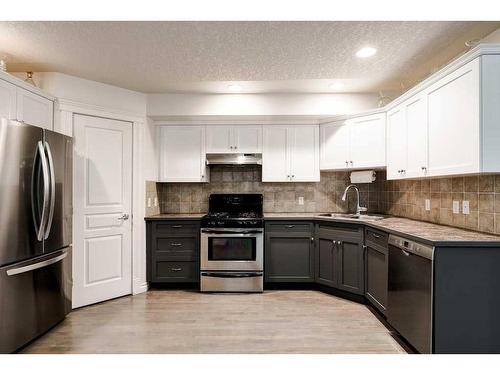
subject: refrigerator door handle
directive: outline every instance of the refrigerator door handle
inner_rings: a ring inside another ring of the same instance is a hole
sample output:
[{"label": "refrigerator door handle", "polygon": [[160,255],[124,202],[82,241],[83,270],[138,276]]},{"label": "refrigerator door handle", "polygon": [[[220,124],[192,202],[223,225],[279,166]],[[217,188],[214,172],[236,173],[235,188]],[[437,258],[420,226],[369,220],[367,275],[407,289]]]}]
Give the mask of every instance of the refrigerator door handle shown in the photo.
[{"label": "refrigerator door handle", "polygon": [[49,143],[45,141],[45,147],[48,163],[50,174],[50,202],[48,218],[47,223],[45,227],[45,232],[44,239],[47,239],[49,235],[51,230],[54,212],[56,194],[55,187],[55,176],[53,159]]},{"label": "refrigerator door handle", "polygon": [[7,276],[11,276],[32,271],[37,269],[42,268],[47,266],[58,262],[62,260],[67,257],[67,253],[65,250],[63,253],[59,255],[52,258],[46,259],[42,261],[34,263],[28,265],[15,268],[12,268],[6,271]]},{"label": "refrigerator door handle", "polygon": [[[45,156],[44,146],[42,141],[38,141],[33,168],[32,181],[31,196],[32,212],[36,235],[38,241],[42,241],[44,237],[45,228],[49,196],[49,174],[47,162]],[[38,225],[37,215],[37,211],[35,207],[38,203],[34,198],[38,193],[38,188],[37,184],[38,180],[36,171],[37,165],[36,161],[39,156],[42,168],[43,184],[43,202],[40,222]]]}]

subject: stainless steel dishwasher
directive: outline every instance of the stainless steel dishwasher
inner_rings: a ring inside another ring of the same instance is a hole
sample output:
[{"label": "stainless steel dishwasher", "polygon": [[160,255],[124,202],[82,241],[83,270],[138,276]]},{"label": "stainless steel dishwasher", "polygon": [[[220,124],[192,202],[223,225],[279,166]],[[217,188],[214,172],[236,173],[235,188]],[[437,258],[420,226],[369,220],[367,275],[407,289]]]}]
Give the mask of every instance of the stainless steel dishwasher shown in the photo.
[{"label": "stainless steel dishwasher", "polygon": [[388,242],[389,246],[388,306],[387,311],[387,320],[411,345],[421,353],[432,353],[432,303],[433,247],[390,234]]}]

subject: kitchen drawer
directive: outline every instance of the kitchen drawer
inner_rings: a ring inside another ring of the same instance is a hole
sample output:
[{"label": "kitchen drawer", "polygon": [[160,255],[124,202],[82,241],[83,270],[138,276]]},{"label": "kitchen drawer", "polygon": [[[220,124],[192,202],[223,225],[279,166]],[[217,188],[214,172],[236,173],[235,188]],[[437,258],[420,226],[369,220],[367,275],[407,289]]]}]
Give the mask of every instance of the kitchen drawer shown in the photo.
[{"label": "kitchen drawer", "polygon": [[382,246],[383,248],[387,249],[388,245],[388,234],[384,232],[374,229],[367,227],[365,229],[365,241],[368,242]]},{"label": "kitchen drawer", "polygon": [[161,221],[159,222],[153,223],[153,236],[158,237],[162,237],[166,236],[170,237],[174,236],[199,235],[200,227],[200,221],[181,221],[177,222],[167,221]]},{"label": "kitchen drawer", "polygon": [[153,281],[158,282],[197,282],[199,279],[199,262],[183,262],[161,261],[156,261],[153,266]]},{"label": "kitchen drawer", "polygon": [[306,232],[311,233],[313,228],[312,223],[306,222],[271,222],[266,224],[265,228],[266,232]]},{"label": "kitchen drawer", "polygon": [[361,225],[346,223],[334,223],[330,224],[318,224],[318,235],[325,237],[329,237],[337,239],[347,239],[345,238],[361,240],[363,237],[363,226]]},{"label": "kitchen drawer", "polygon": [[167,252],[171,252],[180,253],[188,251],[193,253],[198,247],[198,238],[193,236],[189,237],[156,237],[155,239],[154,248],[156,253]]}]

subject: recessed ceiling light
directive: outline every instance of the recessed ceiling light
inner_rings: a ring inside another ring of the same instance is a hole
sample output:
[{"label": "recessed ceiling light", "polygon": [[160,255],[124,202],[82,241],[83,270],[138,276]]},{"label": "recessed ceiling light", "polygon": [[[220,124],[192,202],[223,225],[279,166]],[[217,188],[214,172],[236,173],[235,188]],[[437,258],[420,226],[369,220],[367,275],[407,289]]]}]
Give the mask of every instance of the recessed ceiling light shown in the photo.
[{"label": "recessed ceiling light", "polygon": [[228,87],[228,89],[232,92],[238,92],[242,91],[242,86],[238,84],[230,84]]},{"label": "recessed ceiling light", "polygon": [[342,90],[345,86],[345,84],[341,82],[334,82],[329,85],[329,87],[330,89],[335,90]]},{"label": "recessed ceiling light", "polygon": [[356,56],[360,58],[365,58],[370,57],[376,54],[377,50],[376,48],[370,47],[364,47],[362,48],[356,52]]}]

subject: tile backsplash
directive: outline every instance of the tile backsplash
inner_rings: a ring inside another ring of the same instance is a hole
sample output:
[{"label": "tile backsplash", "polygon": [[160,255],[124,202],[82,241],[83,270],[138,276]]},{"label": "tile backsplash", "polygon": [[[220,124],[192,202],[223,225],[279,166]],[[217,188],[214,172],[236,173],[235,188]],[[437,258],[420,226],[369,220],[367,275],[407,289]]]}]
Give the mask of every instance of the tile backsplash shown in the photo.
[{"label": "tile backsplash", "polygon": [[[348,195],[347,203],[342,201],[341,197],[349,182],[349,174],[345,172],[331,172],[321,173],[321,182],[295,183],[262,183],[261,178],[261,167],[257,166],[211,166],[210,183],[158,183],[157,187],[160,204],[160,212],[165,213],[196,213],[208,211],[208,196],[213,193],[262,193],[264,197],[264,212],[345,212],[355,209],[355,195],[352,190]],[[359,184],[361,205],[367,206],[371,212],[375,212],[379,210],[378,204],[379,198],[378,190],[382,184],[374,183],[372,184]],[[299,197],[304,197],[304,205],[299,205]]]},{"label": "tile backsplash", "polygon": [[[360,191],[360,205],[368,207],[369,212],[377,212],[496,234],[500,234],[500,175],[490,175],[412,180],[387,181],[385,171],[378,171],[376,182],[369,184],[357,184]],[[262,183],[261,178],[261,166],[213,166],[211,170],[210,183],[155,183],[150,181],[146,183],[147,198],[158,197],[159,207],[146,207],[147,214],[152,215],[159,213],[204,213],[208,211],[208,198],[211,193],[262,193],[264,197],[264,212],[349,212],[355,210],[355,191],[349,191],[347,203],[340,199],[349,182],[349,172],[321,172],[321,182],[299,183]],[[462,203],[465,199],[469,201],[470,214],[466,215],[462,213]],[[453,213],[452,206],[454,200],[460,201],[460,213]],[[425,210],[425,199],[430,199],[430,211]],[[304,197],[304,204],[299,206],[299,197]]]},{"label": "tile backsplash", "polygon": [[[380,193],[380,208],[382,212],[397,216],[405,217],[485,232],[500,234],[500,175],[482,175],[460,177],[413,180],[386,181],[382,183],[382,189]],[[469,201],[470,214],[466,215],[462,213],[462,202],[465,200]],[[452,209],[454,200],[459,201],[460,213],[453,213]],[[425,199],[430,199],[430,211],[425,210]]]}]

